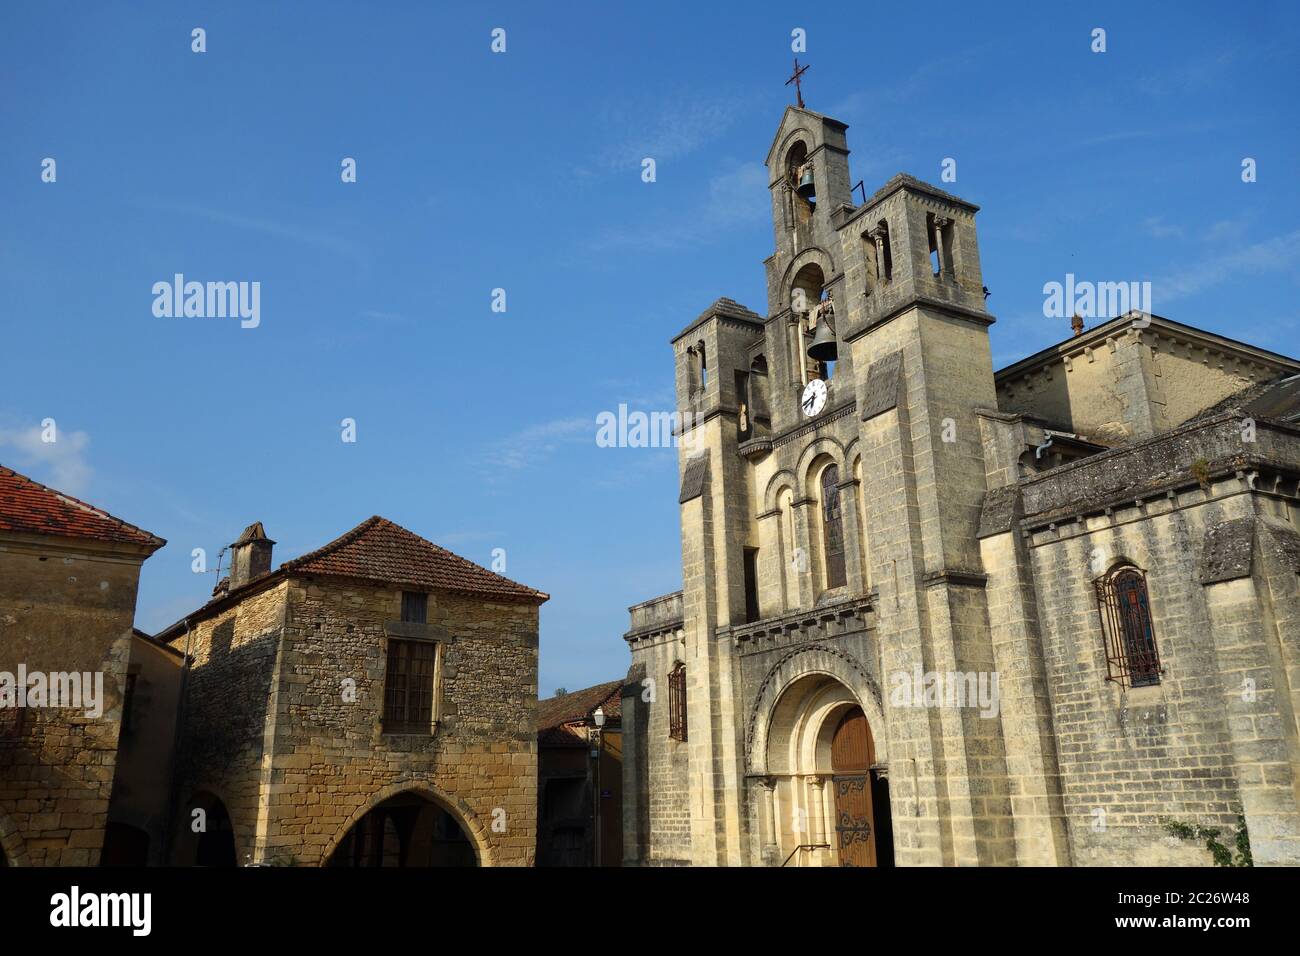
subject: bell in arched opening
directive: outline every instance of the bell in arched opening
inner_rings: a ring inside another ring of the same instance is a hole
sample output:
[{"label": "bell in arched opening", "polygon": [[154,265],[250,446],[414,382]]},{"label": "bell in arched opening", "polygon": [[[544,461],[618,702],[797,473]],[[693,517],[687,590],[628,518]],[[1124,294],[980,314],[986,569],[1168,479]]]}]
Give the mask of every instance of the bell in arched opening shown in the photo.
[{"label": "bell in arched opening", "polygon": [[796,192],[799,196],[810,203],[814,203],[816,199],[816,190],[813,175],[813,164],[810,162],[803,165],[799,171],[799,177]]},{"label": "bell in arched opening", "polygon": [[824,363],[837,362],[837,343],[832,323],[833,315],[833,300],[829,297],[818,303],[813,312],[816,324],[813,342],[808,347],[807,354],[813,360]]}]

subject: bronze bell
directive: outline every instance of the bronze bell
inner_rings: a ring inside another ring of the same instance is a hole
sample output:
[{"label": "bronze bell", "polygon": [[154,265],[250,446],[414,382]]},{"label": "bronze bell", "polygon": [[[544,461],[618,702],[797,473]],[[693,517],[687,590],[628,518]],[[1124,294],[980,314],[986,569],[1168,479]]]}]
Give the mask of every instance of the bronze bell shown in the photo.
[{"label": "bronze bell", "polygon": [[813,341],[807,350],[808,356],[814,360],[825,363],[837,361],[837,344],[834,332],[826,318],[824,317],[818,322]]},{"label": "bronze bell", "polygon": [[799,182],[796,188],[796,193],[804,199],[810,202],[815,201],[816,195],[816,191],[813,176],[812,166],[810,164],[803,167],[800,176]]}]

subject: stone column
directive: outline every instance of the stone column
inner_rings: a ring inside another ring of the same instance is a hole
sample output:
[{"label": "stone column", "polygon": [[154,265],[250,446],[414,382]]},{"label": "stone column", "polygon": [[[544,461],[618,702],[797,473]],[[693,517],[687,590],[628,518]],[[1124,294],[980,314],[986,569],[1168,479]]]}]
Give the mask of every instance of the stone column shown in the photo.
[{"label": "stone column", "polygon": [[763,856],[771,863],[779,854],[777,839],[775,798],[776,780],[771,777],[766,777],[761,781],[762,799]]},{"label": "stone column", "polygon": [[939,265],[939,275],[950,278],[954,275],[943,244],[943,229],[952,222],[947,217],[935,217],[934,222],[935,242]]},{"label": "stone column", "polygon": [[861,529],[858,518],[857,499],[860,484],[855,478],[850,477],[837,484],[844,541],[846,581],[851,593],[865,593],[869,587],[862,565]]},{"label": "stone column", "polygon": [[810,523],[815,515],[817,502],[809,497],[792,501],[795,538],[791,554],[791,569],[794,586],[791,590],[796,596],[796,607],[807,608],[813,605],[817,588],[816,583],[812,528]]},{"label": "stone column", "polygon": [[757,514],[759,542],[758,565],[758,598],[760,619],[778,615],[785,610],[785,590],[784,585],[786,570],[781,538],[782,531],[780,520],[781,513],[778,509]]},{"label": "stone column", "polygon": [[825,843],[824,809],[824,785],[825,781],[824,777],[814,775],[806,779],[809,785],[810,803],[810,843],[817,844]]},{"label": "stone column", "polygon": [[799,314],[792,311],[787,321],[787,346],[791,351],[789,356],[791,363],[791,379],[790,384],[797,389],[802,389],[806,381],[805,358],[802,346],[803,337],[801,320]]},{"label": "stone column", "polygon": [[885,264],[883,250],[884,238],[879,228],[871,229],[867,234],[869,238],[873,241],[876,270],[876,283],[880,284],[886,281]]}]

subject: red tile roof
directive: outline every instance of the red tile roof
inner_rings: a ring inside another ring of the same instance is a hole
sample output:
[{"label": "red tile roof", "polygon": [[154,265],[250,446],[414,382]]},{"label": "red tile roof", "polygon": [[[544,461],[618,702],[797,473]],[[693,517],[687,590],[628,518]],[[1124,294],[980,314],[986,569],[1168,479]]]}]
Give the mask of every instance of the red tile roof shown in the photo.
[{"label": "red tile roof", "polygon": [[6,531],[142,545],[154,551],[166,544],[165,540],[119,519],[85,502],[34,481],[0,464],[0,531]]},{"label": "red tile roof", "polygon": [[323,547],[283,564],[281,569],[292,573],[347,577],[472,595],[500,601],[542,603],[549,599],[549,595],[505,578],[426,540],[385,518],[374,516]]},{"label": "red tile roof", "polygon": [[571,725],[585,723],[598,706],[602,708],[608,720],[617,722],[621,717],[621,694],[625,681],[616,680],[562,695],[538,701],[537,720],[539,744],[553,746],[580,745],[585,743],[585,734],[576,731]]}]

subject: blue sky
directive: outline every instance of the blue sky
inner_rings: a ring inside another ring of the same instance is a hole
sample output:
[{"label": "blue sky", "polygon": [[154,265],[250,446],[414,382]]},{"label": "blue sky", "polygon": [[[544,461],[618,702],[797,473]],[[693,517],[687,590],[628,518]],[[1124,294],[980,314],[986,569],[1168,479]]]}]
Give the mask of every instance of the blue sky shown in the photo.
[{"label": "blue sky", "polygon": [[[377,512],[486,566],[503,547],[509,576],[554,595],[542,611],[540,691],[584,686],[625,673],[627,605],[680,587],[675,452],[665,449],[597,448],[595,416],[622,403],[651,412],[672,405],[670,337],[721,294],[765,313],[761,262],[773,248],[763,159],[787,102],[793,28],[807,30],[807,105],[849,123],[852,174],[871,191],[899,170],[939,184],[942,159],[957,159],[956,193],[983,207],[977,222],[998,367],[1069,335],[1068,323],[1043,318],[1043,283],[1079,278],[1153,281],[1155,312],[1281,352],[1300,354],[1300,200],[1297,191],[1297,15],[1295,3],[1090,4],[1087,12],[1030,4],[927,3],[924,21],[914,5],[744,4],[744,16],[711,4],[175,3],[4,4],[0,22],[0,462],[85,498],[169,540],[143,567],[137,623],[154,631],[204,601],[215,579],[190,572],[192,548],[215,554],[253,520],[263,520],[281,561],[316,547]],[[261,323],[153,316],[151,286],[180,272],[190,279],[261,282]],[[36,439],[42,419],[55,418],[59,442]],[[357,159],[358,182],[340,182],[342,158]],[[207,29],[207,53],[191,53],[192,28]],[[1090,52],[1092,28],[1106,29],[1107,53]],[[1241,182],[1242,158],[1257,160],[1258,182]],[[506,53],[492,54],[490,31],[506,29]],[[642,158],[656,159],[657,182],[641,182]],[[341,441],[341,419],[357,420],[357,442]],[[43,158],[57,160],[57,182],[41,182]],[[492,289],[506,289],[506,312],[491,311]]]}]

